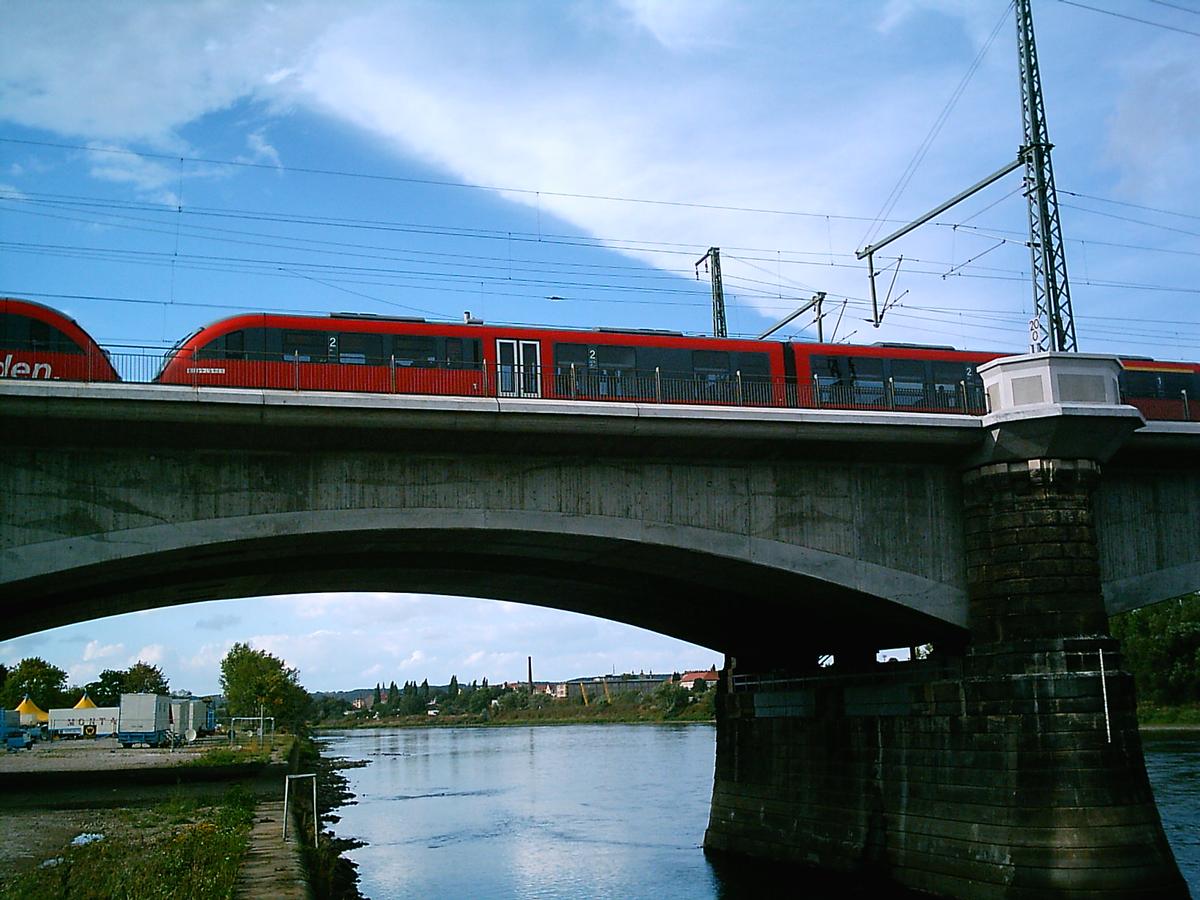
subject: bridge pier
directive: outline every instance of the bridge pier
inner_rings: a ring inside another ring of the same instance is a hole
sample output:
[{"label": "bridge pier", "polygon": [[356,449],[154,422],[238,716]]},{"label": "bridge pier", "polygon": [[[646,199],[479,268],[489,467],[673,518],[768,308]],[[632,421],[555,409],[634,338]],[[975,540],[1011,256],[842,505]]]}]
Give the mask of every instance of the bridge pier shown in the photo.
[{"label": "bridge pier", "polygon": [[1187,897],[1187,891],[1164,835],[1147,778],[1138,732],[1132,678],[1121,669],[1117,642],[1107,634],[1088,498],[1099,468],[1088,460],[1036,460],[982,466],[963,477],[972,644],[962,654],[863,669],[835,664],[819,675],[744,673],[729,659],[719,695],[717,765],[706,849],[783,860],[886,880],[929,893],[966,897]]}]

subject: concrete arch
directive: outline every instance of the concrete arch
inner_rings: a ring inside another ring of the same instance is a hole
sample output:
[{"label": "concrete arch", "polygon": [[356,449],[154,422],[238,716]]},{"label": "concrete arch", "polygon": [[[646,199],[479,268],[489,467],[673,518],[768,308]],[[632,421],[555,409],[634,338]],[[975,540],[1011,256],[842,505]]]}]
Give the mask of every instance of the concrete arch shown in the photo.
[{"label": "concrete arch", "polygon": [[561,608],[626,622],[729,652],[764,647],[764,621],[783,625],[766,643],[822,647],[866,643],[892,646],[954,634],[965,625],[966,600],[959,588],[905,572],[815,549],[763,538],[696,527],[615,517],[529,510],[390,508],[284,512],[167,523],[38,543],[4,551],[0,588],[1,636],[122,612],[206,599],[316,591],[373,590],[480,596]]}]

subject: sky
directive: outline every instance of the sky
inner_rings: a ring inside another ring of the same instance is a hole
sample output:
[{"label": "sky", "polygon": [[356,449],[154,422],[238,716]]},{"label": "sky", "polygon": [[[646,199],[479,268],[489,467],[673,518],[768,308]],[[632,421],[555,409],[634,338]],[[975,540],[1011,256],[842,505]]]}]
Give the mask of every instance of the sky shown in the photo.
[{"label": "sky", "polygon": [[[1016,351],[1027,348],[1031,298],[1026,204],[1018,171],[879,253],[887,311],[878,330],[867,319],[868,278],[854,252],[1015,159],[1022,135],[1013,16],[1002,0],[564,0],[560,2],[200,2],[26,3],[4,2],[6,49],[0,60],[0,294],[36,300],[66,311],[135,373],[134,356],[155,356],[198,327],[242,310],[355,311],[459,321],[465,309],[488,321],[580,327],[652,327],[704,334],[712,325],[707,274],[694,263],[711,246],[721,247],[730,334],[756,335],[823,290],[826,339],[859,343],[899,341]],[[1200,0],[1034,0],[1036,34],[1080,350],[1173,359],[1200,359],[1195,305],[1200,286]],[[412,677],[518,679],[532,654],[538,679],[719,664],[715,652],[590,618],[483,600],[356,594],[228,600],[101,620],[0,643],[0,662],[40,653],[80,683],[140,658],[160,664],[178,687],[214,691],[217,661],[232,641],[246,639],[287,659],[310,689],[345,689]],[[800,317],[781,337],[815,340],[812,318]]]}]

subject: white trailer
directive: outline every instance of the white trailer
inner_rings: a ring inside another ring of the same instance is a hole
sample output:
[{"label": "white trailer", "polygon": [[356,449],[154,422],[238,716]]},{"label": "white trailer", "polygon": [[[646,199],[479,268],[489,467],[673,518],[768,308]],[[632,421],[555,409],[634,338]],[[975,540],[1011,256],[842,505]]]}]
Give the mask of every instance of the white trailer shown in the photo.
[{"label": "white trailer", "polygon": [[212,732],[212,727],[209,720],[210,704],[206,701],[193,699],[189,701],[190,710],[189,727],[195,730],[197,734],[206,734]]},{"label": "white trailer", "polygon": [[155,694],[134,693],[121,695],[117,739],[126,747],[136,743],[145,743],[151,746],[158,746],[166,741],[170,723],[170,701],[168,697]]},{"label": "white trailer", "polygon": [[51,736],[108,737],[117,733],[119,721],[119,707],[95,707],[78,709],[49,709],[48,729]]},{"label": "white trailer", "polygon": [[190,726],[190,711],[189,700],[182,698],[172,698],[170,702],[171,718],[169,729],[172,733],[181,736],[185,735]]}]

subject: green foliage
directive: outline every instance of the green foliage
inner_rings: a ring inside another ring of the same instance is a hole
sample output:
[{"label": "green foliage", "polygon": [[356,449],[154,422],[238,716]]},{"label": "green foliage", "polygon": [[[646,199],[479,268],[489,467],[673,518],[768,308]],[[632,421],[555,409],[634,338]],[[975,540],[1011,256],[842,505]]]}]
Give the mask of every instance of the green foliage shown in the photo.
[{"label": "green foliage", "polygon": [[654,691],[654,705],[664,716],[669,718],[677,715],[686,709],[692,697],[691,692],[681,687],[673,681],[666,681]]},{"label": "green foliage", "polygon": [[248,835],[253,818],[254,800],[243,790],[232,788],[218,805],[202,809],[193,803],[176,797],[151,810],[129,835],[112,835],[84,846],[67,848],[53,867],[34,869],[0,886],[0,900],[58,900],[62,898],[119,898],[123,900],[184,900],[188,898],[232,898],[238,870],[248,845]]},{"label": "green foliage", "polygon": [[30,657],[21,660],[14,668],[9,671],[0,690],[0,701],[5,709],[14,709],[27,694],[43,710],[63,706],[67,698],[66,689],[66,674],[64,670],[52,665],[39,657]]},{"label": "green foliage", "polygon": [[127,670],[103,670],[96,681],[90,682],[84,687],[90,698],[99,706],[118,706],[121,693],[145,693],[168,694],[169,684],[160,667],[139,660]]},{"label": "green foliage", "polygon": [[277,725],[295,730],[302,727],[310,713],[311,699],[299,682],[297,669],[284,666],[283,661],[268,652],[254,649],[245,643],[236,643],[221,661],[220,685],[227,699],[230,714],[234,716],[258,716],[262,705],[265,715],[275,717]]},{"label": "green foliage", "polygon": [[119,696],[124,690],[126,671],[107,669],[101,672],[97,680],[85,685],[85,689],[92,700],[99,706],[117,706],[119,702]]},{"label": "green foliage", "polygon": [[144,693],[169,694],[169,684],[160,667],[139,660],[124,673],[123,693]]},{"label": "green foliage", "polygon": [[1110,621],[1111,633],[1120,640],[1126,667],[1133,673],[1140,698],[1158,704],[1183,704],[1200,702],[1200,594],[1192,594],[1112,617]]},{"label": "green foliage", "polygon": [[530,705],[530,695],[524,690],[507,691],[499,698],[500,710],[505,712],[528,709]]},{"label": "green foliage", "polygon": [[254,746],[235,748],[221,746],[211,748],[195,758],[183,763],[184,766],[206,768],[240,765],[263,764],[270,762],[270,751],[265,749],[260,749]]}]

